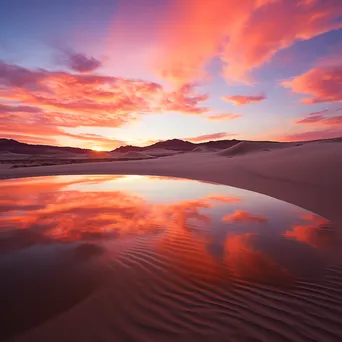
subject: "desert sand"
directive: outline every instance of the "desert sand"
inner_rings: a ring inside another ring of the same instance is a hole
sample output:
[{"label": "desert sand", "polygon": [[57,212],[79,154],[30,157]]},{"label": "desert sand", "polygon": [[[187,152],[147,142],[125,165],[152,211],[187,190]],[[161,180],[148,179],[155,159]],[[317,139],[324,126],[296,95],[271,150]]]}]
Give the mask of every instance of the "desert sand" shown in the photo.
[{"label": "desert sand", "polygon": [[239,143],[231,147],[218,152],[219,155],[224,156],[230,157],[257,152],[267,152],[274,149],[288,148],[296,145],[297,144],[286,143],[270,142],[242,141]]},{"label": "desert sand", "polygon": [[117,157],[117,158],[122,159],[148,159],[153,157],[143,152],[139,152],[131,151],[129,152],[123,153],[123,154]]},{"label": "desert sand", "polygon": [[[16,341],[189,341],[341,341],[342,337],[342,264],[326,270],[326,279],[320,283],[300,282],[290,291],[260,284],[251,286],[241,280],[231,291],[224,291],[220,286],[215,287],[205,278],[186,279],[175,273],[163,273],[163,265],[166,261],[147,248],[145,242],[138,240],[127,255],[122,256],[110,279],[87,298],[69,310],[18,337]],[[109,174],[156,175],[186,178],[224,184],[258,192],[294,204],[324,217],[341,229],[342,222],[342,142],[313,142],[299,146],[289,144],[277,148],[267,145],[234,147],[234,152],[186,153],[146,160],[138,160],[9,169],[0,169],[1,179],[50,175]],[[229,336],[224,334],[228,327],[231,332]],[[196,248],[189,242],[188,248]],[[197,250],[199,257],[203,251]]]},{"label": "desert sand", "polygon": [[151,156],[169,156],[181,153],[178,151],[171,150],[163,148],[153,148],[145,151],[146,153],[147,154]]}]

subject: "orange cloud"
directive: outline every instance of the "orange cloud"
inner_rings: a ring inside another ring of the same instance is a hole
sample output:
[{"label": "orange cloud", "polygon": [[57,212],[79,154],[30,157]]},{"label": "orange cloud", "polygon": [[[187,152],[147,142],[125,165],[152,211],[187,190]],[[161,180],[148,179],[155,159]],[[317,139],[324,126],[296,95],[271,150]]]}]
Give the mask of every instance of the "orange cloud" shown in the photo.
[{"label": "orange cloud", "polygon": [[221,121],[232,120],[238,118],[242,117],[241,116],[240,114],[232,114],[228,113],[226,114],[219,114],[210,116],[205,118],[206,120],[213,121]]},{"label": "orange cloud", "polygon": [[328,102],[342,102],[342,66],[340,63],[339,65],[314,68],[303,74],[296,77],[291,80],[283,82],[283,86],[290,88],[293,92],[297,93],[310,95],[311,97],[303,99],[303,102],[308,104]]},{"label": "orange cloud", "polygon": [[222,97],[223,100],[228,102],[232,102],[234,105],[239,106],[246,105],[252,103],[260,102],[266,99],[267,98],[263,95],[255,96],[250,96],[237,95],[233,96],[226,96]]},{"label": "orange cloud", "polygon": [[29,116],[21,115],[0,115],[0,133],[3,138],[9,138],[14,139],[28,143],[54,145],[58,144],[58,138],[67,138],[70,144],[77,146],[81,145],[85,148],[92,148],[95,146],[100,146],[104,149],[113,149],[126,143],[120,140],[107,138],[96,134],[76,134],[70,133],[55,125],[53,121],[46,120],[43,115],[39,116],[33,123]]},{"label": "orange cloud", "polygon": [[305,0],[214,0],[209,2],[193,0],[175,0],[160,34],[161,50],[157,60],[157,68],[162,76],[179,84],[195,79],[204,77],[206,63],[215,56],[219,56],[224,64],[223,75],[228,80],[251,83],[252,79],[249,72],[268,61],[280,50],[287,48],[297,41],[310,39],[322,34],[341,27],[342,4],[340,0],[309,1]]},{"label": "orange cloud", "polygon": [[217,140],[231,137],[235,135],[236,134],[230,134],[223,132],[219,132],[221,133],[217,133],[202,135],[194,137],[188,137],[183,139],[192,142],[203,142],[213,140]]},{"label": "orange cloud", "polygon": [[247,212],[248,211],[237,210],[232,214],[224,216],[222,219],[223,222],[256,222],[263,223],[267,222],[267,219],[265,217],[258,215],[253,215]]},{"label": "orange cloud", "polygon": [[[158,113],[166,111],[175,111],[180,113],[197,115],[206,112],[207,108],[199,106],[209,97],[205,94],[195,94],[195,85],[186,84],[174,91],[168,92],[159,84],[147,81],[89,74],[75,74],[63,72],[51,72],[43,69],[32,70],[15,65],[8,64],[0,61],[0,99],[4,100],[6,104],[0,105],[1,129],[0,133],[13,132],[22,136],[27,135],[39,139],[42,135],[57,136],[69,136],[65,129],[83,126],[95,127],[120,127],[130,122],[138,120],[140,115]],[[101,138],[84,135],[79,135],[78,141],[85,141],[84,137],[89,137],[89,144]],[[110,144],[110,139],[103,136],[103,141],[106,145]]]}]

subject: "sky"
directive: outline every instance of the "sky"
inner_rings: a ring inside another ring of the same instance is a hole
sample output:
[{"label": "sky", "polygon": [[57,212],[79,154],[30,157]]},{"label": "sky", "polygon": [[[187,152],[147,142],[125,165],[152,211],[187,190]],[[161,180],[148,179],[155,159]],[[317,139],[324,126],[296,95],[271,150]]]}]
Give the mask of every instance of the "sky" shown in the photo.
[{"label": "sky", "polygon": [[0,137],[15,139],[26,143],[81,147],[97,150],[111,150],[126,144],[144,146],[158,141],[176,138],[197,142],[226,139],[300,141],[342,136],[342,0],[61,0],[57,1],[35,0],[0,0]]}]

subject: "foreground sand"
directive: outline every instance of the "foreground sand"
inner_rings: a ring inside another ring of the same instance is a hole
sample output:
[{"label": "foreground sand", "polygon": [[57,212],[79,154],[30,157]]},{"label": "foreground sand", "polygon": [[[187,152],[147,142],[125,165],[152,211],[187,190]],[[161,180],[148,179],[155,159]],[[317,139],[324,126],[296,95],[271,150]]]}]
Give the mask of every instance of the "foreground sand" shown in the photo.
[{"label": "foreground sand", "polygon": [[[162,253],[157,253],[151,246],[154,242],[153,237],[135,239],[125,252],[117,250],[106,282],[95,290],[79,304],[18,337],[13,341],[176,341],[284,341],[328,341],[337,342],[342,340],[342,259],[337,256],[335,265],[326,269],[323,279],[298,279],[292,288],[255,284],[236,279],[233,287],[227,289],[225,284],[213,283],[207,271],[212,266],[206,264],[201,245],[183,233],[179,232],[167,241]],[[268,151],[256,151],[247,154],[230,157],[220,155],[216,152],[188,153],[148,160],[102,163],[80,164],[0,170],[0,178],[7,178],[70,174],[140,174],[174,176],[226,184],[263,193],[297,205],[321,215],[334,223],[337,228],[342,227],[342,143],[313,143],[306,145]],[[184,275],[181,267],[170,269],[169,263],[179,252],[184,262],[196,255],[196,260],[191,260],[191,273]]]},{"label": "foreground sand", "polygon": [[291,146],[287,148],[256,152],[238,156],[230,157],[222,156],[217,152],[203,153],[188,153],[148,160],[104,162],[100,163],[92,163],[11,169],[0,169],[0,178],[12,178],[51,175],[84,174],[133,174],[171,176],[221,183],[262,193],[294,204],[316,213],[334,222],[342,224],[342,142],[319,142],[298,146]]}]

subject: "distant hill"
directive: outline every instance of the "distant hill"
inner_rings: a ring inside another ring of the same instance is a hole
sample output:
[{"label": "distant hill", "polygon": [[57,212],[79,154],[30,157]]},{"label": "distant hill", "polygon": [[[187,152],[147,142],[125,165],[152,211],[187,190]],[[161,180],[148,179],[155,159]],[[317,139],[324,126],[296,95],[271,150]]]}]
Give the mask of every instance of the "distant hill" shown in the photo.
[{"label": "distant hill", "polygon": [[177,139],[173,139],[171,140],[163,141],[155,143],[151,145],[142,147],[127,145],[129,146],[122,146],[114,150],[116,152],[121,152],[140,151],[145,151],[149,149],[155,149],[159,148],[171,150],[185,151],[189,151],[193,149],[198,145],[195,144],[190,142]]},{"label": "distant hill", "polygon": [[37,145],[22,143],[12,139],[5,139],[3,137],[0,141],[0,152],[5,152],[5,151],[13,153],[24,154],[52,154],[67,153],[86,154],[91,152],[93,150],[70,147],[64,147],[44,145]]},{"label": "distant hill", "polygon": [[237,140],[229,140],[211,141],[203,143],[193,143],[188,141],[184,141],[179,139],[174,139],[170,140],[162,141],[151,145],[142,147],[134,146],[122,146],[114,150],[116,152],[142,151],[146,151],[146,150],[159,148],[171,150],[184,151],[191,151],[200,146],[206,146],[210,148],[217,149],[224,149],[235,145],[241,141]]}]

